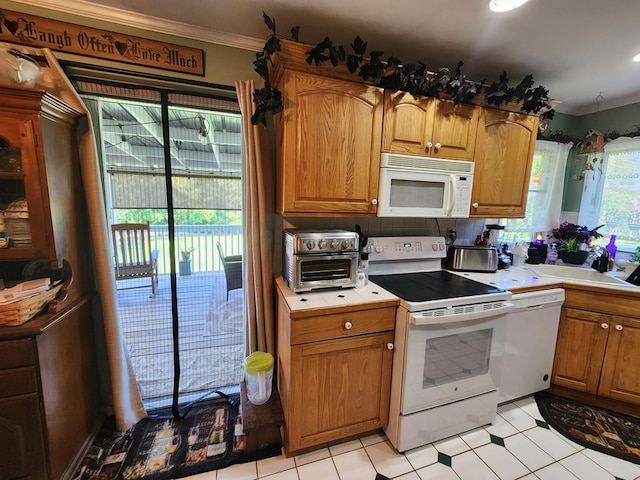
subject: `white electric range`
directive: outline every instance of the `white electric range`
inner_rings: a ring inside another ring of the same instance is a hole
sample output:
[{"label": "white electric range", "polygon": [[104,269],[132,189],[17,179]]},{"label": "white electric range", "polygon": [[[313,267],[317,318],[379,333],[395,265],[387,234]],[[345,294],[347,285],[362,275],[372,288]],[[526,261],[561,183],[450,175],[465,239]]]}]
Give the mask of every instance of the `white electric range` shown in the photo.
[{"label": "white electric range", "polygon": [[443,237],[373,237],[369,239],[369,280],[400,298],[396,321],[395,343],[389,423],[385,429],[386,435],[400,453],[492,422],[496,415],[498,400],[498,391],[504,354],[508,312],[513,308],[510,292],[445,271],[441,267],[442,259],[446,257],[446,245]]}]

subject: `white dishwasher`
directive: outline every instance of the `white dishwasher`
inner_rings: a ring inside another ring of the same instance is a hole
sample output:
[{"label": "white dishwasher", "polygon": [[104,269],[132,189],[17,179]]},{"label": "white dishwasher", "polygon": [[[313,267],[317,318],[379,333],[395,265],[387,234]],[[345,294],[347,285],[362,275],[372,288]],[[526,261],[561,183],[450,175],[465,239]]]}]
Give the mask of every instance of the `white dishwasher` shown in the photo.
[{"label": "white dishwasher", "polygon": [[512,295],[511,301],[515,306],[509,314],[502,376],[498,392],[500,404],[526,395],[549,388],[561,309],[565,297],[563,289],[557,288]]}]

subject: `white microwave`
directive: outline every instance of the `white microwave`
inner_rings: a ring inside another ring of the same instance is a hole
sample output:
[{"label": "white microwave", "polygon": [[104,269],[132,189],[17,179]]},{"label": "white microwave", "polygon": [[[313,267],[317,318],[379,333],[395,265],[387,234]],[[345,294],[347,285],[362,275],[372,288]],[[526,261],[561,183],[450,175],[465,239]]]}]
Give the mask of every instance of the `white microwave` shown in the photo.
[{"label": "white microwave", "polygon": [[469,218],[474,168],[473,162],[383,153],[381,157],[381,164],[379,184],[377,217],[400,217]]}]

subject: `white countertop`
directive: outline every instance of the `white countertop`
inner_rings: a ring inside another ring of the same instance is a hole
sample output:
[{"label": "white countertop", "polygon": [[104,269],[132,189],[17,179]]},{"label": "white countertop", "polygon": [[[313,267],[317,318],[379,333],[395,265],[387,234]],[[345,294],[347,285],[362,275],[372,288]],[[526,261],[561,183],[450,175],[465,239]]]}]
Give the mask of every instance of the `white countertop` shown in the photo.
[{"label": "white countertop", "polygon": [[289,288],[281,276],[276,279],[282,294],[292,312],[313,309],[362,304],[366,304],[370,305],[377,302],[390,301],[398,301],[397,297],[384,289],[370,282],[363,288],[347,288],[339,290],[334,289],[328,290],[317,290],[308,292],[296,293]]},{"label": "white countertop", "polygon": [[511,267],[505,270],[499,270],[494,273],[464,272],[456,271],[451,272],[476,281],[491,285],[506,290],[537,288],[551,288],[559,285],[563,280],[557,278],[540,276],[531,270],[528,265],[517,267]]},{"label": "white countertop", "polygon": [[[552,275],[554,266],[544,265],[550,273],[540,274],[536,271],[537,265],[526,264],[520,267],[511,267],[506,270],[499,270],[494,273],[460,272],[452,272],[474,280],[508,290],[513,291],[520,289],[541,289],[564,285],[571,286],[589,286],[626,293],[631,292],[640,294],[640,287],[626,283],[609,283],[577,279],[562,276],[560,267],[557,276]],[[579,269],[595,273],[595,278],[599,275],[621,279],[627,278],[630,274],[623,272],[608,272],[600,274],[588,266],[570,266],[571,269]],[[557,266],[566,268],[567,264],[558,264]]]},{"label": "white countertop", "polygon": [[[640,287],[632,285],[602,283],[543,275],[539,275],[535,270],[536,265],[526,265],[518,267],[511,267],[505,270],[499,270],[493,273],[451,271],[456,274],[473,280],[517,293],[520,290],[533,290],[560,287],[564,284],[578,286],[592,286],[620,292],[633,292],[640,295]],[[396,296],[381,287],[370,282],[362,289],[350,288],[339,290],[321,290],[299,293],[294,293],[286,284],[282,277],[278,277],[276,281],[291,311],[304,311],[312,309],[335,307],[399,300]],[[622,272],[609,272],[602,275],[614,276],[625,279],[629,275]]]}]

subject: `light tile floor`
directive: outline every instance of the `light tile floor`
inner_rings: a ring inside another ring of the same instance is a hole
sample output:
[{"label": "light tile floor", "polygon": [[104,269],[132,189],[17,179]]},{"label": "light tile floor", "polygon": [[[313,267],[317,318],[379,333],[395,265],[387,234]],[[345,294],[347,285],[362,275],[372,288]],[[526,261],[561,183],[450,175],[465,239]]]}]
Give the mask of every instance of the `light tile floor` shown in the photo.
[{"label": "light tile floor", "polygon": [[383,434],[372,435],[291,458],[280,456],[254,462],[234,465],[225,469],[192,476],[187,480],[383,480],[387,479],[408,480],[598,480],[640,480],[640,465],[629,462],[582,447],[559,434],[545,423],[532,396],[499,406],[497,418],[492,424],[400,454],[394,450]]}]

